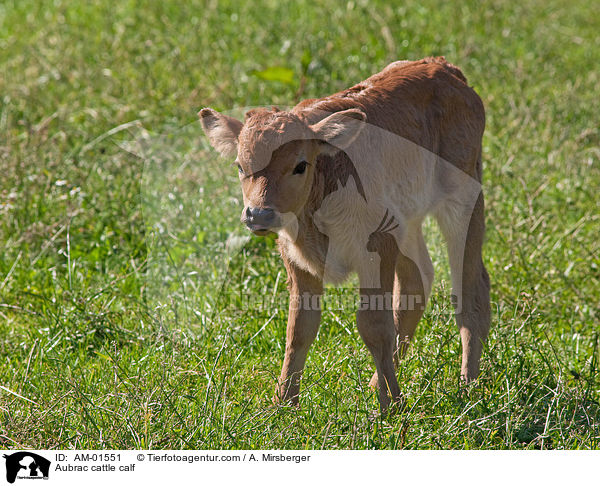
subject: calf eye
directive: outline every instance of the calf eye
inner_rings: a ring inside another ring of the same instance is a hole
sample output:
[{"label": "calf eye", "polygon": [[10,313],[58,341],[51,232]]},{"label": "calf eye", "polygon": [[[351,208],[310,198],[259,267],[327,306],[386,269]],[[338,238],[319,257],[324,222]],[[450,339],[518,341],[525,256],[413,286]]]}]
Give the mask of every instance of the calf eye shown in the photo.
[{"label": "calf eye", "polygon": [[244,175],[244,172],[240,164],[237,164],[238,172],[242,175]]},{"label": "calf eye", "polygon": [[306,169],[307,163],[306,161],[301,161],[301,162],[297,164],[293,171],[294,176],[295,175],[298,174],[302,174],[304,173]]}]

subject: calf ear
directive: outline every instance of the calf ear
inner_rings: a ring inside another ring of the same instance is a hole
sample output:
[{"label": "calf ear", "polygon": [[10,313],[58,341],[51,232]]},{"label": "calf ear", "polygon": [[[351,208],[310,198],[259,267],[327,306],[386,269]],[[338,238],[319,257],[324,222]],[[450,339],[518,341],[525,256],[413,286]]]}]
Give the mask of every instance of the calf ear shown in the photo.
[{"label": "calf ear", "polygon": [[350,146],[365,126],[366,118],[365,113],[358,109],[348,109],[348,110],[337,112],[330,115],[319,122],[311,126],[312,131],[315,133],[318,139],[327,142],[327,144],[323,144],[322,151],[331,155]]},{"label": "calf ear", "polygon": [[198,114],[202,126],[212,146],[224,157],[230,157],[237,154],[238,136],[241,130],[243,123],[236,119],[217,112],[209,108],[203,108]]}]

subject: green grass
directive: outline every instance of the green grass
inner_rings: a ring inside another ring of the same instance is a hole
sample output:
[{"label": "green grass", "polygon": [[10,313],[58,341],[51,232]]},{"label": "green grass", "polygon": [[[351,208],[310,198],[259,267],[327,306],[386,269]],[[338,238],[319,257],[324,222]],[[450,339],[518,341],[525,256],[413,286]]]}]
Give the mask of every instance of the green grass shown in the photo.
[{"label": "green grass", "polygon": [[[86,2],[21,0],[0,5],[0,351],[0,448],[68,448],[600,448],[599,312],[600,292],[599,189],[600,15],[585,1],[541,1],[391,2],[263,2]],[[459,387],[460,344],[450,308],[447,262],[434,225],[427,228],[437,275],[431,301],[398,377],[409,408],[388,420],[373,416],[378,400],[367,384],[374,366],[355,328],[353,306],[327,311],[307,364],[300,409],[276,407],[271,401],[283,354],[286,310],[272,303],[285,300],[285,273],[272,240],[252,238],[238,250],[225,243],[231,235],[244,235],[237,221],[242,206],[235,169],[213,155],[195,118],[203,105],[221,110],[267,104],[290,105],[303,98],[322,96],[361,80],[396,59],[443,55],[460,66],[487,106],[484,152],[487,235],[484,257],[492,280],[493,324],[479,382],[464,393]],[[243,295],[266,296],[270,305],[260,308],[242,305]],[[282,82],[265,79],[272,67],[281,67]]]}]

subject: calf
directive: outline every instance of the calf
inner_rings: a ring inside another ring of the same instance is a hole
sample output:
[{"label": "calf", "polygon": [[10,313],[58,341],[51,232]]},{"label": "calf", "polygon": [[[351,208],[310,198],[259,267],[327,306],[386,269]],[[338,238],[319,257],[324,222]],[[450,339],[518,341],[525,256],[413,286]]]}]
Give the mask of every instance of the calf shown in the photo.
[{"label": "calf", "polygon": [[396,358],[403,355],[424,310],[433,279],[433,268],[422,233],[422,222],[429,213],[435,217],[447,242],[453,289],[453,302],[463,347],[461,377],[468,382],[477,378],[483,343],[487,336],[490,318],[489,279],[481,255],[484,232],[484,203],[481,188],[481,142],[485,123],[484,106],[459,69],[440,58],[429,58],[417,61],[398,61],[353,87],[327,97],[303,101],[289,111],[259,109],[247,112],[244,123],[205,107],[199,113],[201,124],[213,147],[224,156],[236,156],[244,202],[242,221],[255,234],[277,233],[279,250],[288,274],[290,297],[285,356],[278,387],[278,399],[298,403],[301,376],[310,346],[317,335],[321,315],[320,302],[324,282],[341,283],[352,271],[358,274],[361,298],[357,318],[358,330],[374,359],[376,370],[370,383],[378,389],[382,411],[401,398],[395,371]]}]

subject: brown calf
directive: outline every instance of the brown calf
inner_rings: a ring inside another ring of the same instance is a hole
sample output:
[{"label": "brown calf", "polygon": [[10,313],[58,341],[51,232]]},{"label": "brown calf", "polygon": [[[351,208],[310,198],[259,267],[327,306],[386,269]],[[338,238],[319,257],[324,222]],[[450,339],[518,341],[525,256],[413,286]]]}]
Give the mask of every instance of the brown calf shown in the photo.
[{"label": "brown calf", "polygon": [[461,377],[467,382],[477,378],[483,342],[487,337],[490,319],[489,280],[481,256],[484,231],[484,204],[481,189],[481,142],[485,121],[483,105],[458,68],[437,57],[418,61],[401,61],[390,64],[381,72],[348,89],[321,99],[305,100],[289,111],[251,109],[243,122],[206,108],[199,112],[201,123],[213,147],[225,156],[236,156],[244,200],[242,220],[254,234],[277,233],[280,252],[288,273],[290,297],[286,350],[277,394],[282,401],[298,402],[300,379],[310,345],[316,337],[321,317],[320,301],[324,281],[342,282],[351,271],[359,274],[361,302],[357,315],[358,330],[374,359],[377,370],[370,383],[378,388],[382,410],[401,398],[395,373],[394,358],[404,353],[422,315],[431,288],[433,269],[421,230],[423,219],[430,213],[436,218],[447,242],[456,310],[463,348]]}]

